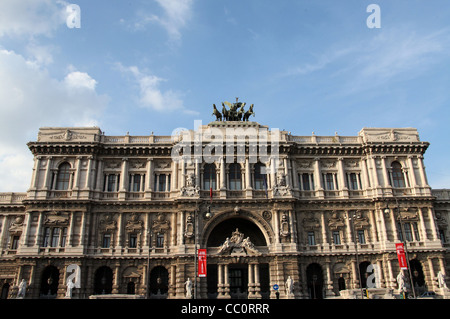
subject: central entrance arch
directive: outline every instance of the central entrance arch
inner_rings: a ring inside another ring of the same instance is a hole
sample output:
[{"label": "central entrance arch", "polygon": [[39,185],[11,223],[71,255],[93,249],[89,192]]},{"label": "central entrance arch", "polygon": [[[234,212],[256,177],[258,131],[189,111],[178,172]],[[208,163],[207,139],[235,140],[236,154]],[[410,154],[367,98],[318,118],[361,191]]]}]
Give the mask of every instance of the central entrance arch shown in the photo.
[{"label": "central entrance arch", "polygon": [[238,229],[240,233],[244,234],[246,238],[249,237],[252,243],[256,246],[268,246],[265,238],[259,227],[249,220],[241,218],[231,218],[223,221],[214,228],[209,235],[207,242],[207,247],[219,247],[224,243],[226,239],[232,236],[232,233]]},{"label": "central entrance arch", "polygon": [[249,217],[237,216],[223,216],[210,225],[209,231],[205,240],[205,244],[210,254],[208,258],[208,273],[207,288],[208,298],[230,298],[234,299],[261,298],[268,298],[269,294],[269,265],[266,260],[260,260],[262,250],[266,251],[268,246],[267,233],[260,223],[257,223]]}]

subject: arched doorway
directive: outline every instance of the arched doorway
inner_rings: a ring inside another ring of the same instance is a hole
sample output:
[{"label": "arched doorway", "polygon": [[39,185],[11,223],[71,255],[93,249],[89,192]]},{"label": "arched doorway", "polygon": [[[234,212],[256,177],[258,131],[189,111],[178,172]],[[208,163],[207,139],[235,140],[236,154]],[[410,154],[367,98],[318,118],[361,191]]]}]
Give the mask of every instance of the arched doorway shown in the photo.
[{"label": "arched doorway", "polygon": [[127,294],[135,294],[135,283],[131,281],[129,283],[128,281],[127,288]]},{"label": "arched doorway", "polygon": [[230,218],[225,220],[220,223],[213,229],[209,235],[207,242],[207,247],[219,247],[225,242],[226,238],[230,238],[233,232],[237,229],[246,236],[245,238],[249,237],[252,243],[256,246],[266,246],[267,244],[266,240],[260,228],[251,221],[246,219],[240,218]]},{"label": "arched doorway", "polygon": [[158,299],[164,299],[168,297],[168,292],[169,278],[168,271],[165,267],[161,266],[156,266],[158,267],[153,268],[150,274],[150,297]]},{"label": "arched doorway", "polygon": [[[233,215],[216,223],[209,233],[206,242],[209,252],[213,254],[210,259],[212,261],[208,265],[208,271],[207,288],[208,298],[231,298],[235,299],[258,298],[268,297],[270,294],[270,279],[267,261],[263,264],[258,263],[257,261],[261,251],[267,249],[267,243],[266,238],[259,226],[252,221],[250,216],[244,217],[240,215],[237,217]],[[214,255],[220,257],[220,261],[217,265],[217,261]]]},{"label": "arched doorway", "polygon": [[370,264],[370,262],[366,261],[364,261],[359,264],[359,273],[361,278],[358,278],[358,280],[362,282],[360,282],[361,288],[367,288],[367,280],[369,276],[373,273],[373,271],[369,273],[368,274],[367,269]]},{"label": "arched doorway", "polygon": [[106,266],[101,266],[103,267],[98,268],[96,272],[95,271],[94,282],[94,294],[98,295],[103,294],[111,294],[112,292],[113,278],[113,274],[112,269]]},{"label": "arched doorway", "polygon": [[59,282],[59,270],[54,266],[50,265],[46,267],[42,273],[41,279],[40,292],[40,298],[47,299],[53,299],[57,297],[57,293]]},{"label": "arched doorway", "polygon": [[307,283],[309,295],[311,299],[323,299],[323,273],[322,268],[319,264],[315,263],[309,264],[306,270],[307,279]]},{"label": "arched doorway", "polygon": [[423,271],[422,265],[420,261],[416,259],[412,259],[414,260],[410,260],[411,273],[413,278],[413,282],[416,294],[416,295],[420,295],[424,292],[426,291],[425,277]]},{"label": "arched doorway", "polygon": [[6,299],[8,298],[9,290],[10,286],[9,283],[5,283],[2,287],[0,298],[1,299]]}]

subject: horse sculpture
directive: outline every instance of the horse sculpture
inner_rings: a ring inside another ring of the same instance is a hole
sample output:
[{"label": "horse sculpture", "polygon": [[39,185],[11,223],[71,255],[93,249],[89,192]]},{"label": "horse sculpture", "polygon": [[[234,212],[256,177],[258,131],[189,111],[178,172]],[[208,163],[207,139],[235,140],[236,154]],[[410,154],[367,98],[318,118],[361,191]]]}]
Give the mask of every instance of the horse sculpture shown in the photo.
[{"label": "horse sculpture", "polygon": [[251,115],[255,116],[255,113],[253,111],[253,105],[254,104],[250,105],[249,110],[246,112],[245,113],[243,116],[243,121],[248,121],[250,116]]},{"label": "horse sculpture", "polygon": [[[245,111],[244,106],[245,108],[246,103],[238,102],[236,99],[236,103],[222,102],[222,112],[218,111],[215,104],[213,104],[213,113],[216,117],[216,121],[248,121],[250,116],[251,115],[255,116],[255,113],[253,111],[253,103],[250,107],[248,111]],[[228,105],[229,109],[226,109]]]},{"label": "horse sculpture", "polygon": [[216,116],[216,121],[222,121],[222,115],[217,109],[215,104],[213,104],[213,109],[214,107],[213,114],[211,114]]}]

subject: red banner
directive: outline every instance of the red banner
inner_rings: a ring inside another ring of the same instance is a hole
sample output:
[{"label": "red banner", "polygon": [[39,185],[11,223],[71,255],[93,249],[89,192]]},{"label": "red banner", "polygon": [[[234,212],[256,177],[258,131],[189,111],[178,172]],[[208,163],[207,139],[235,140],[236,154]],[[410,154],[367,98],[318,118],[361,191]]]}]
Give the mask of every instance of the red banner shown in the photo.
[{"label": "red banner", "polygon": [[198,249],[198,277],[206,277],[207,265],[207,256],[206,249]]},{"label": "red banner", "polygon": [[408,269],[407,264],[405,252],[403,243],[396,243],[396,250],[400,267],[401,270],[404,270]]}]

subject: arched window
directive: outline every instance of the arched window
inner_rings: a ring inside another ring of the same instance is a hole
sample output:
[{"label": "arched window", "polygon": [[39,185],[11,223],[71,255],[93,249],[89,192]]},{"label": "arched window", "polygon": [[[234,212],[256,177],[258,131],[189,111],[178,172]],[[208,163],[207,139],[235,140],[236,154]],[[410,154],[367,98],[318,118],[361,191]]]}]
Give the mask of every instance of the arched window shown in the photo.
[{"label": "arched window", "polygon": [[229,189],[232,190],[240,190],[242,189],[241,176],[241,168],[240,164],[236,163],[234,163],[230,165],[229,170]]},{"label": "arched window", "polygon": [[56,190],[68,190],[69,186],[70,174],[70,169],[71,167],[69,163],[63,163],[59,165],[57,176],[56,185]]},{"label": "arched window", "polygon": [[213,189],[211,190],[216,190],[216,169],[215,164],[207,164],[204,166],[203,183],[203,189],[208,190]]},{"label": "arched window", "polygon": [[254,188],[257,190],[262,190],[267,189],[266,174],[266,169],[265,165],[260,163],[256,163],[254,167]]},{"label": "arched window", "polygon": [[396,162],[393,162],[391,166],[392,172],[392,177],[393,187],[396,187],[401,188],[406,187],[405,185],[405,181],[403,173],[401,164],[395,161]]}]

